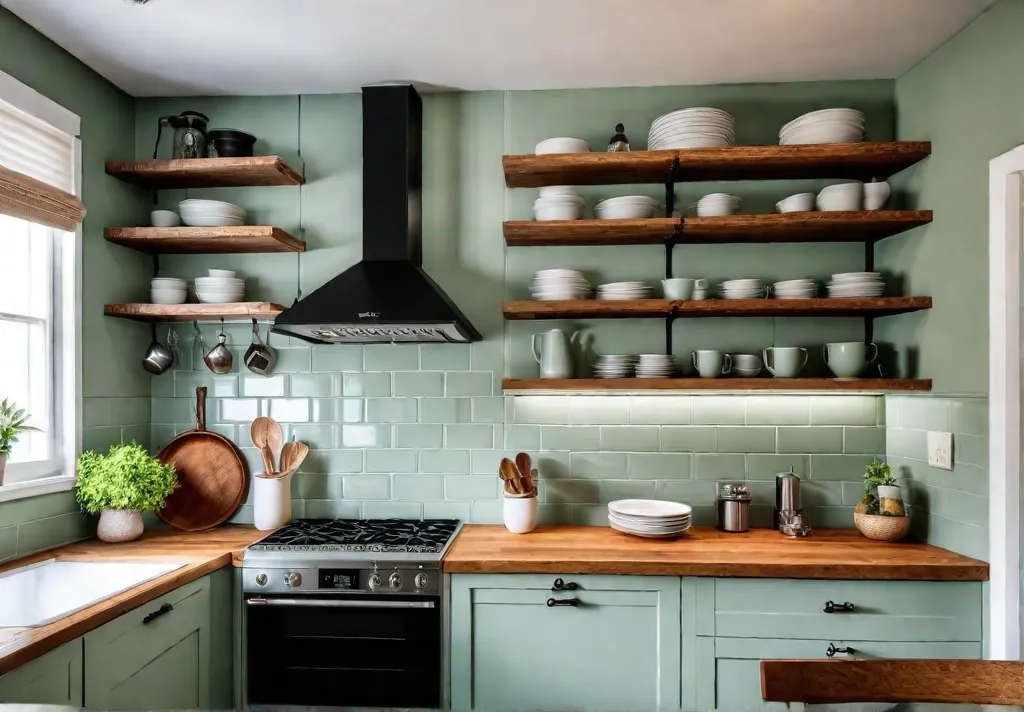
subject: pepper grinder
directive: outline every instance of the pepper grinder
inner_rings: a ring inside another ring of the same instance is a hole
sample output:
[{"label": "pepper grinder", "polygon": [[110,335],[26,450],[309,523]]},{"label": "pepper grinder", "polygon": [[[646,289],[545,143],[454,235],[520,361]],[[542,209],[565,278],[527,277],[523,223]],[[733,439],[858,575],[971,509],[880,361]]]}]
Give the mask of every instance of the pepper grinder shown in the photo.
[{"label": "pepper grinder", "polygon": [[609,141],[607,152],[626,152],[630,151],[630,146],[629,141],[624,132],[624,126],[621,122],[615,125],[615,133]]},{"label": "pepper grinder", "polygon": [[811,527],[805,520],[801,505],[800,494],[800,479],[791,469],[790,472],[777,475],[776,480],[776,504],[773,514],[773,526],[786,536],[797,537],[805,537],[810,535]]}]

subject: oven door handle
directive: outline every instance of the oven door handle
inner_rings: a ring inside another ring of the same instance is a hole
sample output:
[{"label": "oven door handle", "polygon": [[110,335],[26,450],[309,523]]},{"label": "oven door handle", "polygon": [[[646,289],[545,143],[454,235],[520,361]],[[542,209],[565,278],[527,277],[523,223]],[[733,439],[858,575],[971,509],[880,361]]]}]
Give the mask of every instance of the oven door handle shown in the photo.
[{"label": "oven door handle", "polygon": [[313,599],[279,598],[268,599],[262,598],[248,598],[245,603],[250,606],[281,606],[304,607],[343,608],[360,608],[367,609],[372,608],[395,609],[435,609],[435,601],[403,601],[371,600],[363,601],[348,599]]}]

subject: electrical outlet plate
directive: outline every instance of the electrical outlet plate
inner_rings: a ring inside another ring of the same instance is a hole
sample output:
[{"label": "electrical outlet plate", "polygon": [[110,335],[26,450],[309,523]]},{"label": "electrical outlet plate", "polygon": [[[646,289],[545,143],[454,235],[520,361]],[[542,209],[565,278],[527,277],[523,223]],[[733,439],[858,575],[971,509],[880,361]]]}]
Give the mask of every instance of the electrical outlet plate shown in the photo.
[{"label": "electrical outlet plate", "polygon": [[929,431],[927,434],[927,443],[928,461],[929,465],[939,468],[949,470],[953,470],[952,445],[952,434],[943,432],[933,432]]}]

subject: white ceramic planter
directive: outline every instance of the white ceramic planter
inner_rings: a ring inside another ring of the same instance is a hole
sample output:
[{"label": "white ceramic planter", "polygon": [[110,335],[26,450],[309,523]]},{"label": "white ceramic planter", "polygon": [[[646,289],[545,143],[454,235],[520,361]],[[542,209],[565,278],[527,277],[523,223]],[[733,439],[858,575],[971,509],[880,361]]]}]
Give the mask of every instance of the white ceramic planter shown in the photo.
[{"label": "white ceramic planter", "polygon": [[879,498],[890,499],[902,501],[903,500],[901,487],[897,485],[879,485],[877,488]]},{"label": "white ceramic planter", "polygon": [[528,533],[536,527],[538,514],[538,498],[534,497],[503,497],[503,523],[511,533],[520,534]]},{"label": "white ceramic planter", "polygon": [[254,489],[254,524],[257,529],[265,531],[275,529],[287,523],[291,518],[292,511],[290,486],[291,474],[281,478],[272,479],[258,476],[252,477],[252,485]]},{"label": "white ceramic planter", "polygon": [[126,510],[104,509],[101,513],[97,530],[97,535],[100,540],[111,543],[127,542],[137,539],[142,535],[144,528],[141,512],[137,510]]}]

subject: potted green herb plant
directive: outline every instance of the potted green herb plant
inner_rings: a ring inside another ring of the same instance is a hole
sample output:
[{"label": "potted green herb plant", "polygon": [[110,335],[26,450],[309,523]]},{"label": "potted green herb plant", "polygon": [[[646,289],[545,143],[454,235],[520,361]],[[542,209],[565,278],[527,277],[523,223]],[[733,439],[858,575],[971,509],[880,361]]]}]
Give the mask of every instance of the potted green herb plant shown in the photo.
[{"label": "potted green herb plant", "polygon": [[8,399],[4,399],[0,404],[0,485],[3,484],[4,474],[7,461],[13,447],[18,441],[21,432],[38,430],[25,424],[30,417],[23,409],[19,409],[16,404]]},{"label": "potted green herb plant", "polygon": [[76,497],[83,511],[89,514],[100,515],[97,535],[102,541],[113,542],[131,541],[141,536],[143,530],[142,511],[158,511],[165,506],[168,497],[178,484],[174,466],[162,464],[136,442],[112,446],[106,456],[90,451],[84,452],[77,460],[78,481],[76,487]]},{"label": "potted green herb plant", "polygon": [[855,525],[866,537],[877,540],[892,541],[903,538],[909,532],[909,522],[902,496],[902,490],[893,476],[889,465],[875,458],[872,463],[866,466],[864,476],[864,496],[855,509]]}]

